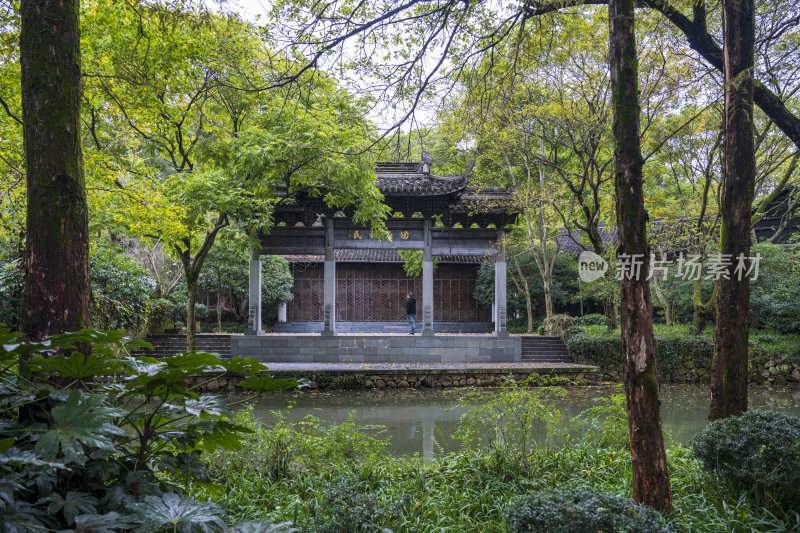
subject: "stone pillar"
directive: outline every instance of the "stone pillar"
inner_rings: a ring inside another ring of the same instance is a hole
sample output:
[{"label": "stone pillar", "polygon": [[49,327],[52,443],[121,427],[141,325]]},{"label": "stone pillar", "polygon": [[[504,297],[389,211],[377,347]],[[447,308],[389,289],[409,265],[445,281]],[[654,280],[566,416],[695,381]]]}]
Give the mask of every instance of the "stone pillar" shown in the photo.
[{"label": "stone pillar", "polygon": [[287,322],[287,304],[284,302],[285,303],[281,303],[278,309],[278,322],[283,323]]},{"label": "stone pillar", "polygon": [[422,288],[422,336],[430,336],[434,335],[433,324],[433,265],[432,246],[431,223],[431,219],[425,219],[424,224],[424,238],[423,261],[422,275],[423,279]]},{"label": "stone pillar", "polygon": [[502,229],[499,229],[497,239],[498,252],[496,257],[495,270],[495,321],[494,336],[507,336],[507,298],[506,300],[507,286],[506,259],[503,243],[504,233]]},{"label": "stone pillar", "polygon": [[261,277],[261,263],[259,251],[252,251],[249,263],[249,291],[248,296],[249,300],[248,327],[245,335],[263,335],[262,322]]},{"label": "stone pillar", "polygon": [[326,220],[325,244],[323,312],[323,326],[322,335],[327,336],[336,335],[335,318],[336,273],[334,250],[334,230],[333,219],[329,217]]}]

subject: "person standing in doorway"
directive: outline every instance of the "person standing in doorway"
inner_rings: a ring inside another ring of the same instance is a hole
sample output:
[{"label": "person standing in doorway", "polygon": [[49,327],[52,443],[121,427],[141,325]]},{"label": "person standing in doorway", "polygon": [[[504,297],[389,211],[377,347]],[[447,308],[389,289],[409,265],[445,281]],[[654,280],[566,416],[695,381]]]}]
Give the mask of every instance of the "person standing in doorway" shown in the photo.
[{"label": "person standing in doorway", "polygon": [[407,318],[410,325],[410,335],[414,335],[415,333],[416,304],[416,300],[414,299],[413,295],[410,291],[407,296],[406,308],[407,314]]}]

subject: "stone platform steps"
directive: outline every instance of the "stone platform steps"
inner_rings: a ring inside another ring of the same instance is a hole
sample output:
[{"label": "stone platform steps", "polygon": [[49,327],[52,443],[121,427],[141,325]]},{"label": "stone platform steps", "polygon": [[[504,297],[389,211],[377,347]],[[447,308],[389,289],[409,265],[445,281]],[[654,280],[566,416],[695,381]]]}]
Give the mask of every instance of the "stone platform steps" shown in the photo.
[{"label": "stone platform steps", "polygon": [[[153,350],[149,350],[143,349],[134,351],[132,355],[145,355],[158,358],[162,357],[171,356],[181,352],[186,351],[186,338],[185,334],[161,334],[157,335],[148,335],[144,340],[153,345]],[[229,334],[197,334],[195,340],[196,350],[219,354],[221,357],[230,358],[230,353],[231,343]]]},{"label": "stone platform steps", "polygon": [[573,363],[572,359],[569,355],[560,337],[546,336],[522,336],[522,345],[521,360],[524,362],[549,363]]}]

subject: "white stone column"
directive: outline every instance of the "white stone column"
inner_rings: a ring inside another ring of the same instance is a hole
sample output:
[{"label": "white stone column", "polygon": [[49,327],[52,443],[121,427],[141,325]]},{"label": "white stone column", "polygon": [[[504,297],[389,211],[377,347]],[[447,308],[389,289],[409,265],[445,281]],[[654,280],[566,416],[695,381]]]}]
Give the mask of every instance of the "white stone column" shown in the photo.
[{"label": "white stone column", "polygon": [[502,229],[498,229],[497,240],[498,252],[496,257],[495,270],[495,321],[494,336],[507,336],[507,284],[506,260],[503,242],[504,233]]},{"label": "white stone column", "polygon": [[323,311],[323,326],[322,335],[331,336],[336,334],[335,318],[336,274],[334,248],[334,228],[333,219],[329,217],[326,221],[325,243]]},{"label": "white stone column", "polygon": [[423,261],[422,275],[423,279],[422,294],[422,336],[430,336],[434,335],[433,324],[433,265],[432,246],[431,223],[431,219],[425,219],[424,224],[424,238]]},{"label": "white stone column", "polygon": [[248,296],[249,300],[248,329],[244,334],[251,335],[263,335],[262,322],[261,278],[261,263],[259,251],[252,251],[249,263],[249,291]]},{"label": "white stone column", "polygon": [[278,312],[278,322],[283,323],[287,322],[287,304],[284,302],[279,305]]}]

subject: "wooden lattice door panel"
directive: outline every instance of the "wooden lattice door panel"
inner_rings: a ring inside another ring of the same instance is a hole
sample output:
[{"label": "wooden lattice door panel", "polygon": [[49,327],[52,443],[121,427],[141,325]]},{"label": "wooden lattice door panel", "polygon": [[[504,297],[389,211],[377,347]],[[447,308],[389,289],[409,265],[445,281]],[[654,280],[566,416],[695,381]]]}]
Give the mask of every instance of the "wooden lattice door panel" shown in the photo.
[{"label": "wooden lattice door panel", "polygon": [[[422,314],[422,277],[413,279],[407,277],[400,264],[383,264],[371,265],[340,263],[337,265],[336,316],[338,321],[373,321],[392,322],[405,320],[407,292],[412,292],[417,301],[417,314],[420,321]],[[475,287],[476,267],[469,265],[440,265],[434,275],[434,321],[490,321],[490,309],[479,305],[472,297]],[[293,288],[294,300],[287,305],[287,321],[323,321],[323,265],[319,264],[300,269],[294,269],[295,282]]]}]

